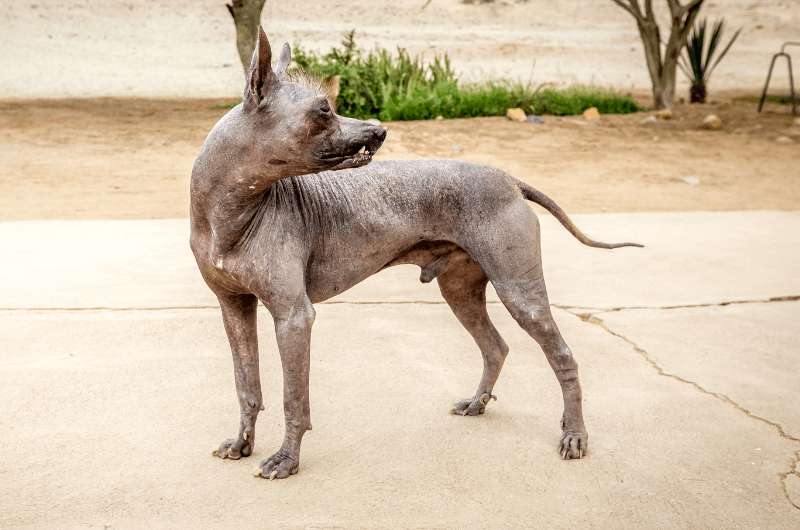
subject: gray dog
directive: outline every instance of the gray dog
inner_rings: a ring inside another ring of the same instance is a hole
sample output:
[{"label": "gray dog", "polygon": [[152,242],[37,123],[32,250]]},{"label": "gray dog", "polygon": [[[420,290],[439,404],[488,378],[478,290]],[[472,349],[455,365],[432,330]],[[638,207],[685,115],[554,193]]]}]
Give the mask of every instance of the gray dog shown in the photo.
[{"label": "gray dog", "polygon": [[552,318],[542,273],[538,220],[525,201],[540,203],[585,245],[602,248],[637,246],[631,243],[599,244],[583,235],[556,204],[540,192],[494,168],[453,161],[376,162],[366,167],[387,135],[383,128],[335,114],[320,82],[288,71],[290,49],[286,44],[273,71],[269,41],[261,28],[242,101],[213,127],[195,163],[191,181],[191,247],[204,280],[218,297],[232,353],[240,414],[239,436],[223,442],[214,454],[221,458],[239,459],[253,453],[256,417],[262,408],[256,326],[257,302],[262,301],[273,317],[284,377],[285,438],[280,449],[260,464],[257,476],[281,479],[297,473],[302,436],[311,428],[309,400],[309,350],[315,303],[337,295],[384,268],[401,263],[420,266],[422,282],[437,279],[442,296],[481,349],[484,370],[474,396],[454,404],[453,413],[470,416],[483,413],[509,349],[487,316],[485,290],[489,280],[512,317],[540,344],[561,385],[564,400],[560,454],[565,460],[583,457],[588,439],[582,415],[582,400],[576,362]]}]

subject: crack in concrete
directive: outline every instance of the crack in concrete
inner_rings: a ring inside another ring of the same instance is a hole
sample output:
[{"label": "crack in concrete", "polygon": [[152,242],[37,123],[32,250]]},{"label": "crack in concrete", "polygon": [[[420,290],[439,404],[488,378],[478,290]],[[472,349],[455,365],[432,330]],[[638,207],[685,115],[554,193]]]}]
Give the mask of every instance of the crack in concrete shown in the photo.
[{"label": "crack in concrete", "polygon": [[682,304],[658,306],[619,306],[603,308],[598,307],[567,305],[551,304],[552,306],[576,314],[571,310],[587,310],[594,315],[602,313],[618,312],[628,310],[668,310],[698,308],[713,307],[723,307],[733,305],[777,303],[800,301],[800,295],[786,295],[760,299],[741,299],[718,302],[687,304]]},{"label": "crack in concrete", "polygon": [[[800,438],[787,432],[781,424],[754,413],[725,394],[707,389],[700,384],[676,374],[664,370],[648,352],[631,339],[612,329],[601,319],[596,316],[598,313],[607,312],[602,310],[597,312],[579,312],[561,307],[562,309],[584,321],[599,327],[611,335],[620,339],[626,343],[648,364],[661,376],[669,378],[691,386],[700,392],[710,396],[729,405],[750,418],[774,428],[780,437],[796,443],[800,443]],[[788,471],[779,473],[782,490],[786,499],[795,509],[800,510],[800,505],[792,499],[789,493],[787,482],[790,475],[800,479],[800,471],[798,467],[800,463],[800,448],[794,454]],[[682,307],[703,307],[729,305],[733,303],[764,303],[764,301],[741,301],[716,304],[711,304],[688,306]],[[781,297],[781,299],[770,299],[769,302],[784,301],[796,301],[799,297]],[[647,309],[673,309],[677,307],[653,308]]]}]

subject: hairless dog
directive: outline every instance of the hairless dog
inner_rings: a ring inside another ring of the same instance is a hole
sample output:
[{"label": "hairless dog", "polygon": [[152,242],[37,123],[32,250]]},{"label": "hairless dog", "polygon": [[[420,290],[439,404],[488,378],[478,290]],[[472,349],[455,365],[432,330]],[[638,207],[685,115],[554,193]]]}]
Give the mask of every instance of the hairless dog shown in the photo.
[{"label": "hairless dog", "polygon": [[282,479],[298,472],[301,438],[311,428],[309,398],[310,335],[315,316],[314,303],[333,297],[388,266],[413,263],[421,268],[421,282],[437,281],[444,299],[479,347],[485,364],[475,395],[456,403],[451,412],[467,416],[483,414],[509,349],[487,316],[485,290],[489,280],[514,319],[541,346],[560,384],[564,403],[559,450],[563,459],[579,459],[586,453],[588,438],[582,415],[582,400],[576,361],[552,318],[542,273],[539,222],[525,200],[541,204],[584,244],[602,249],[637,245],[633,243],[607,244],[593,241],[581,233],[557,204],[540,192],[497,169],[456,161],[418,161],[370,162],[387,135],[384,128],[335,114],[323,83],[287,69],[292,59],[286,43],[273,70],[268,39],[260,27],[242,102],[226,114],[211,130],[193,167],[191,183],[191,247],[204,280],[218,298],[232,354],[240,414],[239,435],[223,442],[213,454],[221,458],[237,459],[251,455],[254,446],[256,418],[262,406],[256,326],[257,305],[260,300],[272,314],[283,371],[285,438],[279,450],[260,464],[257,476]]}]

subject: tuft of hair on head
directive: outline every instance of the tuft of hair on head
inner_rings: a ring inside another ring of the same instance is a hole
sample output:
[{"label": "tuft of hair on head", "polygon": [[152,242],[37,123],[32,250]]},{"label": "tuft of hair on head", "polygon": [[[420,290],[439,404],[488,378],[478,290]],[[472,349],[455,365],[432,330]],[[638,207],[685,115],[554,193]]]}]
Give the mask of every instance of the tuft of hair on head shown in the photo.
[{"label": "tuft of hair on head", "polygon": [[335,109],[335,105],[339,92],[339,75],[335,75],[324,79],[298,68],[294,68],[287,71],[284,78],[288,82],[293,83],[306,88],[321,96],[327,97],[331,106]]}]

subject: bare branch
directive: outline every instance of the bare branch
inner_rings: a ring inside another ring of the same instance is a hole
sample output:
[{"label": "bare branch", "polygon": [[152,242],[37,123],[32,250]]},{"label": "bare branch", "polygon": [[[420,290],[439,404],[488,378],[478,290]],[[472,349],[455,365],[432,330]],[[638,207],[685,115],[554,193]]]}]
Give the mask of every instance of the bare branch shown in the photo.
[{"label": "bare branch", "polygon": [[[639,19],[641,15],[637,15],[637,13],[632,10],[631,6],[627,4],[621,0],[610,0],[613,2],[624,9],[626,11],[632,16],[635,18]],[[631,0],[631,3],[635,2],[637,0]]]},{"label": "bare branch", "polygon": [[638,0],[629,0],[629,3],[631,8],[637,17],[641,18],[642,16],[642,12]]},{"label": "bare branch", "polygon": [[694,0],[685,6],[687,12],[685,20],[681,19],[682,26],[680,29],[680,43],[685,43],[692,28],[695,20],[699,13],[701,7],[704,0]]},{"label": "bare branch", "polygon": [[681,17],[694,9],[699,9],[704,0],[690,0],[686,5],[682,5],[679,0],[667,0],[668,5],[671,13],[673,17]]},{"label": "bare branch", "polygon": [[673,17],[677,16],[682,7],[679,1],[677,0],[667,0],[667,4],[669,8],[670,12]]},{"label": "bare branch", "polygon": [[646,17],[651,20],[655,20],[654,11],[653,13],[652,4],[652,0],[645,0],[645,9]]}]

